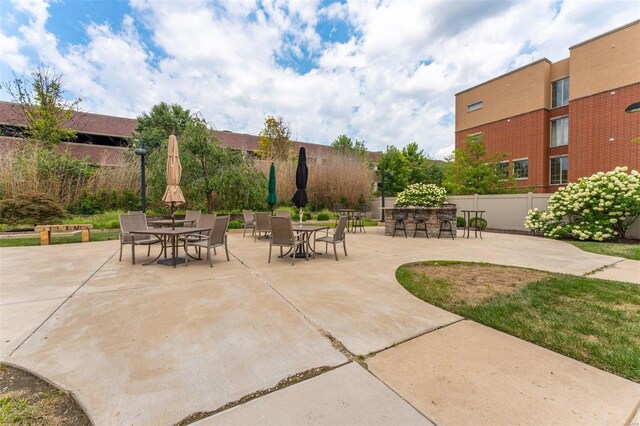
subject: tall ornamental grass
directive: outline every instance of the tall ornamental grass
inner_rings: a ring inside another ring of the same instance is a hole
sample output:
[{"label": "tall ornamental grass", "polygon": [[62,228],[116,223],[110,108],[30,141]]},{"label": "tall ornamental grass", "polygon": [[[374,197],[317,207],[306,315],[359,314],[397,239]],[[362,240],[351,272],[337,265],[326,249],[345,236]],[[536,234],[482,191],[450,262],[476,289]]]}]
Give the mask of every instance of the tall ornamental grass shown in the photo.
[{"label": "tall ornamental grass", "polygon": [[0,157],[0,198],[4,199],[11,198],[27,193],[42,193],[48,195],[61,205],[66,206],[76,204],[83,194],[92,194],[102,190],[138,192],[140,188],[139,162],[135,158],[123,157],[117,164],[108,166],[98,166],[87,161],[75,159],[65,152],[60,152],[31,146],[6,152]]},{"label": "tall ornamental grass", "polygon": [[[324,207],[331,207],[333,203],[342,203],[346,205],[355,207],[364,202],[371,196],[373,190],[374,174],[367,163],[352,157],[335,155],[318,161],[307,161],[308,171],[307,191],[310,209],[320,209]],[[275,162],[276,174],[276,188],[278,204],[285,204],[290,201],[296,190],[296,184],[295,177],[297,165],[297,156],[291,160]],[[270,163],[258,159],[255,164],[259,170],[268,175]]]}]

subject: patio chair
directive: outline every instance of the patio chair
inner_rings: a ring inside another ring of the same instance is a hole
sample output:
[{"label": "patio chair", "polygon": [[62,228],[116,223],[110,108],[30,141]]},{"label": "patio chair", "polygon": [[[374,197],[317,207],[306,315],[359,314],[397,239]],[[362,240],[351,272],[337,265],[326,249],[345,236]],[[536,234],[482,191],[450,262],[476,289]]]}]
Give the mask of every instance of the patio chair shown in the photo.
[{"label": "patio chair", "polygon": [[148,256],[150,253],[151,244],[161,243],[161,240],[156,237],[152,237],[148,234],[131,234],[130,230],[144,230],[148,229],[145,214],[119,214],[120,230],[120,248],[119,261],[122,261],[122,249],[125,244],[130,244],[132,249],[132,264],[135,264],[135,245],[148,245]]},{"label": "patio chair", "polygon": [[255,221],[254,242],[258,238],[260,238],[262,233],[266,235],[271,231],[270,224],[270,216],[269,212],[257,212],[253,215],[255,216]]},{"label": "patio chair", "polygon": [[185,215],[185,226],[191,226],[195,225],[197,221],[201,214],[200,210],[194,211],[196,210],[186,210]]},{"label": "patio chair", "polygon": [[[301,237],[302,233],[298,236],[294,236],[294,234],[291,220],[285,217],[276,217],[278,216],[270,218],[271,233],[269,251],[269,257],[268,264],[271,260],[272,246],[280,246],[280,257],[283,257],[283,247],[288,247],[292,252],[292,266],[294,265],[296,248],[306,243]],[[308,257],[306,255],[304,259],[308,261]]]},{"label": "patio chair", "polygon": [[441,207],[437,214],[438,219],[440,222],[440,226],[439,230],[438,239],[443,231],[450,233],[452,239],[455,239],[455,236],[453,232],[452,223],[457,220],[456,215],[457,210],[456,208],[456,204],[452,204],[445,203]]},{"label": "patio chair", "polygon": [[282,217],[291,218],[291,214],[290,210],[280,210],[282,211],[277,211],[276,214],[277,217]]},{"label": "patio chair", "polygon": [[394,228],[392,237],[396,237],[395,236],[396,231],[401,230],[405,233],[405,238],[407,238],[406,226],[405,222],[408,218],[408,209],[392,209],[392,217],[395,222],[394,224]]},{"label": "patio chair", "polygon": [[200,251],[203,247],[207,249],[207,259],[209,259],[210,267],[213,267],[213,263],[211,253],[211,249],[213,249],[216,255],[216,247],[224,246],[227,260],[230,261],[227,243],[227,232],[230,216],[221,216],[215,217],[215,223],[207,235],[202,240],[190,242],[187,239],[185,246],[185,250],[187,262],[189,256],[188,251],[188,247],[197,247],[199,250],[199,259],[201,258]]},{"label": "patio chair", "polygon": [[[428,240],[429,237],[428,232],[427,223],[430,218],[430,214],[429,210],[422,209],[418,209],[414,211],[414,216],[415,228],[413,238],[415,238],[418,231],[424,232]],[[422,223],[422,229],[420,226]]]},{"label": "patio chair", "polygon": [[351,229],[355,234],[357,227],[366,234],[366,231],[364,227],[364,222],[366,218],[367,210],[367,204],[362,204],[354,214],[352,220]]},{"label": "patio chair", "polygon": [[249,228],[253,229],[252,230],[252,235],[256,234],[255,233],[255,230],[256,224],[253,212],[250,210],[243,210],[244,226],[243,238],[245,237],[246,231]]},{"label": "patio chair", "polygon": [[[210,230],[215,226],[216,216],[215,212],[212,214],[200,214],[195,227],[202,228],[207,228]],[[180,237],[180,241],[182,242],[185,252],[187,252],[186,245],[188,243],[192,243],[201,241],[207,239],[209,232],[205,231],[203,232],[185,235],[184,237]],[[201,247],[198,247],[198,255],[200,256],[201,251]]]},{"label": "patio chair", "polygon": [[327,253],[329,243],[333,244],[334,255],[337,262],[338,260],[336,245],[342,243],[345,254],[347,256],[346,244],[345,239],[345,229],[347,222],[348,216],[341,216],[338,221],[338,224],[333,233],[329,233],[328,230],[326,236],[316,239],[315,242],[323,242],[326,244],[325,249],[325,253]]}]

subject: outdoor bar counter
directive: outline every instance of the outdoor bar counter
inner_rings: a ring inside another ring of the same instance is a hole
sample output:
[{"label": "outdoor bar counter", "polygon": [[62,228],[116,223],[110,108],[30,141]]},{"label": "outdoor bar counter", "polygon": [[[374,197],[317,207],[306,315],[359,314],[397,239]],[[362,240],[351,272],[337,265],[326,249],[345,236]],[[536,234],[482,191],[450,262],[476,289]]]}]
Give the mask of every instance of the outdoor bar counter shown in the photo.
[{"label": "outdoor bar counter", "polygon": [[[439,207],[385,207],[380,209],[385,211],[385,236],[392,236],[395,224],[395,221],[392,214],[392,210],[408,210],[407,220],[404,220],[408,237],[413,237],[414,233],[416,220],[414,218],[414,214],[417,210],[420,211],[429,213],[429,219],[426,220],[428,232],[430,238],[434,237],[437,238],[440,228],[440,221],[438,220],[437,213],[442,209]],[[455,236],[457,231],[456,220],[451,221],[453,235]],[[425,234],[421,225],[416,237],[416,238],[420,237],[425,238]],[[449,232],[443,231],[441,238],[450,238]],[[400,236],[404,238],[404,232],[400,230],[401,231],[396,231],[396,237]]]}]

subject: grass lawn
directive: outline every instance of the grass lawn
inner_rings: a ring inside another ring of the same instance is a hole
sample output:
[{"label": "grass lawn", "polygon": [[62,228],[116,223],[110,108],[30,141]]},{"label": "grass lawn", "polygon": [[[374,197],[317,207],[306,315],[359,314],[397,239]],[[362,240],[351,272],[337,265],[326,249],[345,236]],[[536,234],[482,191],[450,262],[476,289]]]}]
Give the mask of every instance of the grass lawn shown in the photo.
[{"label": "grass lawn", "polygon": [[[33,246],[41,245],[39,235],[34,237],[24,238],[4,238],[0,239],[0,247],[10,247]],[[90,234],[90,242],[109,240],[117,240],[119,237],[119,231],[110,231],[100,232],[92,231]],[[57,236],[52,232],[51,244],[81,243],[81,234],[70,236]]]},{"label": "grass lawn", "polygon": [[626,259],[640,260],[640,243],[630,243],[608,242],[577,241],[570,241],[569,243],[585,251],[600,254],[621,257],[628,258]]},{"label": "grass lawn", "polygon": [[396,272],[397,279],[407,290],[422,300],[475,321],[636,382],[640,383],[640,285],[559,274],[513,267],[463,262],[432,261],[403,265]]}]

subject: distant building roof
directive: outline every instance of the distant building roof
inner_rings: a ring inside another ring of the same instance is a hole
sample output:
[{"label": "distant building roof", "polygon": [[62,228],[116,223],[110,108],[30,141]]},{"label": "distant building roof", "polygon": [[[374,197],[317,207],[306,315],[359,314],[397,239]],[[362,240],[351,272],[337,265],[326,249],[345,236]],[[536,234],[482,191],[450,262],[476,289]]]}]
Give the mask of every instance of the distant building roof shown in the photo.
[{"label": "distant building roof", "polygon": [[[89,113],[79,113],[65,124],[70,128],[80,133],[120,138],[127,138],[134,135],[138,120],[128,118]],[[259,136],[225,131],[213,130],[215,136],[223,146],[245,151],[255,152],[258,147]],[[25,126],[26,122],[19,110],[18,104],[0,101],[0,125]],[[330,146],[306,142],[294,141],[296,152],[301,146],[306,148],[308,157],[317,158],[326,158],[330,156],[332,150]],[[381,152],[369,152],[369,160],[374,163],[380,158]]]}]

